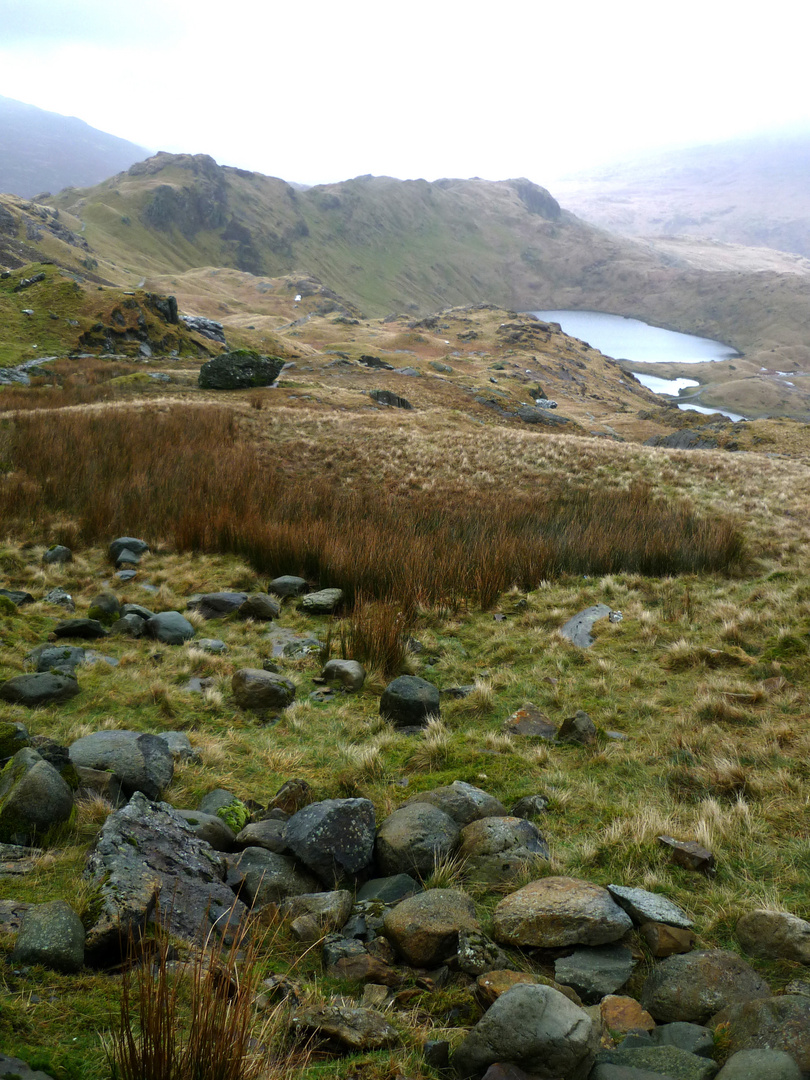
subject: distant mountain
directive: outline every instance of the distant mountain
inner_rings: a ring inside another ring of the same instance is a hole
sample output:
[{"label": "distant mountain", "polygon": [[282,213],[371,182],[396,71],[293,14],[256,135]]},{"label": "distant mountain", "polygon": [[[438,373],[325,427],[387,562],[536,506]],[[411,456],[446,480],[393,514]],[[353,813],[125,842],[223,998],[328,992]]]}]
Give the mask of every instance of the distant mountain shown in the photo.
[{"label": "distant mountain", "polygon": [[594,224],[626,235],[651,237],[685,235],[757,247],[769,247],[810,257],[810,132],[795,135],[759,136],[654,155],[567,179],[555,185],[555,193],[567,208]]},{"label": "distant mountain", "polygon": [[93,185],[147,157],[150,151],[133,143],[98,130],[74,117],[67,117],[0,96],[0,192],[29,197],[48,191],[55,193],[68,186],[81,187]]}]

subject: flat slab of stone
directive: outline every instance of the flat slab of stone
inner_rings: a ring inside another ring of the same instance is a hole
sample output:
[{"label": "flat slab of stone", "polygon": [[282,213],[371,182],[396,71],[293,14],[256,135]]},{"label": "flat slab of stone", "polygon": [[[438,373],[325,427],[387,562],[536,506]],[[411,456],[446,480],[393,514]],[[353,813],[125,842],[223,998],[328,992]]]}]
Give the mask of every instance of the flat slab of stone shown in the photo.
[{"label": "flat slab of stone", "polygon": [[561,635],[579,647],[584,648],[590,647],[594,642],[591,631],[596,621],[607,617],[612,609],[606,604],[597,604],[583,610],[571,618],[560,630]]},{"label": "flat slab of stone", "polygon": [[59,672],[46,671],[37,673],[20,675],[0,684],[0,700],[33,708],[62,703],[79,694],[79,684],[72,676]]},{"label": "flat slab of stone", "polygon": [[615,900],[631,917],[637,926],[647,922],[657,922],[684,929],[690,929],[694,924],[682,909],[664,896],[642,889],[610,884],[608,890]]},{"label": "flat slab of stone", "polygon": [[326,1037],[339,1045],[343,1051],[374,1051],[397,1045],[399,1041],[399,1035],[380,1012],[366,1008],[351,1008],[326,1004],[305,1007],[294,1011],[290,1021],[293,1028],[301,1032],[309,1032],[321,1038]]},{"label": "flat slab of stone", "polygon": [[58,638],[96,639],[108,636],[109,632],[98,620],[86,618],[78,618],[60,621],[53,630],[54,635]]},{"label": "flat slab of stone", "polygon": [[271,644],[273,657],[300,658],[307,656],[319,651],[324,643],[312,635],[295,632],[287,628],[274,628],[266,636]]},{"label": "flat slab of stone", "polygon": [[20,877],[32,872],[37,868],[39,860],[44,853],[42,849],[14,844],[0,843],[0,877]]},{"label": "flat slab of stone", "polygon": [[556,726],[541,710],[531,703],[527,702],[504,722],[504,729],[505,733],[518,736],[543,738],[550,741],[555,739],[557,734]]},{"label": "flat slab of stone", "polygon": [[555,961],[555,980],[574,989],[585,1003],[594,1004],[620,989],[631,977],[635,964],[632,952],[628,947],[615,944],[585,949],[577,949],[570,955]]}]

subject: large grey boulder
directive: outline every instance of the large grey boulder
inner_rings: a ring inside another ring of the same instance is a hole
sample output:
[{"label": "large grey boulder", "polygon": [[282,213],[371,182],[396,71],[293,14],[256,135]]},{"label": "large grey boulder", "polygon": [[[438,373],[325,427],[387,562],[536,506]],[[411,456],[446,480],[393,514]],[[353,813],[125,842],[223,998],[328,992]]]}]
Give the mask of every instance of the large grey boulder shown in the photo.
[{"label": "large grey boulder", "polygon": [[281,609],[279,602],[267,594],[258,594],[250,594],[238,609],[238,616],[243,619],[253,619],[259,621],[270,621],[278,617]]},{"label": "large grey boulder", "polygon": [[80,970],[84,962],[85,930],[80,917],[66,901],[56,901],[32,906],[25,912],[11,957],[12,962],[18,964],[40,964],[64,972],[71,973]]},{"label": "large grey boulder", "polygon": [[550,857],[549,848],[544,838],[532,823],[524,819],[506,816],[486,818],[472,822],[461,830],[458,853],[465,863],[465,877],[479,882],[492,883],[505,882],[520,876],[530,867],[534,866],[539,873],[540,863]]},{"label": "large grey boulder", "polygon": [[750,1049],[739,1051],[732,1055],[717,1075],[716,1080],[802,1080],[802,1073],[794,1059],[783,1051],[768,1049]]},{"label": "large grey boulder", "polygon": [[63,545],[52,545],[43,555],[42,560],[43,564],[50,565],[56,565],[63,564],[73,561],[73,555],[71,549]]},{"label": "large grey boulder", "polygon": [[726,1007],[711,1018],[708,1025],[716,1031],[721,1026],[724,1041],[730,1053],[734,1054],[741,1050],[768,1049],[786,1052],[795,1061],[802,1073],[804,1080],[810,1076],[810,996],[786,994],[778,996],[740,1002]]},{"label": "large grey boulder", "polygon": [[386,688],[382,695],[380,703],[380,715],[385,719],[389,720],[398,728],[426,726],[428,717],[440,715],[440,697],[438,688],[420,677],[404,675],[394,679]]},{"label": "large grey boulder", "polygon": [[373,805],[369,800],[360,798],[326,800],[312,803],[302,808],[288,820],[285,832],[285,840],[290,850],[326,884],[331,885],[349,875],[356,874],[370,865],[373,856],[375,837],[375,814]]},{"label": "large grey boulder", "polygon": [[231,684],[235,702],[242,708],[253,710],[284,710],[294,701],[296,691],[295,684],[290,680],[280,675],[255,668],[243,668],[234,673]]},{"label": "large grey boulder", "polygon": [[222,618],[236,611],[244,604],[248,597],[248,593],[233,591],[222,591],[220,592],[206,593],[189,602],[187,606],[190,610],[195,610],[206,619]]},{"label": "large grey boulder", "polygon": [[616,941],[632,928],[632,920],[613,900],[607,890],[591,883],[564,877],[548,877],[532,882],[505,898],[497,905],[493,918],[493,937],[502,944],[551,948],[569,945],[600,945]]},{"label": "large grey boulder", "polygon": [[74,638],[91,640],[108,636],[109,632],[98,620],[87,618],[77,618],[60,621],[53,629],[53,634],[58,638]]},{"label": "large grey boulder", "polygon": [[78,682],[71,676],[58,671],[54,672],[46,672],[20,675],[0,684],[0,700],[33,708],[62,703],[76,696],[79,692]]},{"label": "large grey boulder", "polygon": [[99,890],[98,917],[87,933],[86,952],[94,961],[103,961],[121,954],[129,933],[139,935],[152,916],[159,897],[159,919],[168,932],[189,941],[203,942],[212,929],[224,937],[247,915],[247,910],[224,881],[226,866],[224,858],[197,836],[183,818],[167,804],[151,802],[142,793],[135,793],[125,807],[109,815],[88,859],[85,875]]},{"label": "large grey boulder", "polygon": [[146,633],[156,640],[164,644],[179,645],[193,638],[196,632],[190,622],[179,611],[167,611],[156,614],[146,622]]},{"label": "large grey boulder", "polygon": [[383,821],[378,832],[376,844],[377,861],[382,872],[387,875],[412,874],[425,878],[432,872],[436,864],[452,854],[457,844],[460,831],[453,819],[442,810],[428,803],[419,802],[402,806]]},{"label": "large grey boulder", "polygon": [[258,847],[248,847],[239,855],[228,861],[228,882],[250,906],[261,907],[269,903],[278,903],[289,897],[316,892],[319,886],[318,880],[299,866],[294,859]]},{"label": "large grey boulder", "polygon": [[123,730],[106,730],[92,733],[77,740],[69,748],[70,758],[75,766],[111,772],[117,777],[127,795],[140,791],[151,799],[159,798],[172,781],[174,770],[173,757],[165,741],[155,735]]},{"label": "large grey boulder", "polygon": [[479,931],[480,927],[472,900],[465,893],[452,889],[431,889],[405,899],[385,913],[383,932],[409,964],[419,967],[434,967],[457,953],[460,933],[464,931]]},{"label": "large grey boulder", "polygon": [[591,1068],[598,1043],[598,1033],[588,1014],[558,991],[548,986],[524,984],[509,989],[494,1002],[484,1016],[466,1037],[452,1056],[452,1065],[460,1077],[480,1076],[492,1064],[499,1062],[514,1064],[533,1076],[549,1080],[585,1080]]},{"label": "large grey boulder", "polygon": [[346,690],[357,691],[361,689],[365,681],[366,673],[362,665],[358,661],[343,659],[332,659],[327,662],[321,671],[321,677],[326,683],[337,682]]},{"label": "large grey boulder", "polygon": [[[108,551],[110,560],[117,565],[123,562],[135,564],[140,561],[141,556],[150,550],[149,546],[145,541],[132,537],[119,537],[110,543]],[[123,556],[131,556],[126,558]]]},{"label": "large grey boulder", "polygon": [[429,803],[444,811],[461,827],[478,820],[491,817],[502,817],[507,815],[507,811],[501,802],[481,789],[462,781],[454,781],[452,784],[435,788],[430,791],[421,792],[409,798],[404,805],[408,805],[418,802]]},{"label": "large grey boulder", "polygon": [[285,363],[283,359],[261,355],[251,350],[239,349],[221,354],[204,363],[199,370],[198,383],[201,389],[236,390],[267,386],[275,382]]},{"label": "large grey boulder", "polygon": [[291,575],[282,575],[272,580],[269,584],[268,588],[270,592],[283,598],[288,597],[297,597],[302,595],[307,591],[308,585],[307,581],[303,578]]},{"label": "large grey boulder", "polygon": [[736,936],[745,951],[748,955],[766,959],[782,959],[810,965],[810,922],[787,913],[763,909],[758,909],[744,915],[737,923]]},{"label": "large grey boulder", "polygon": [[31,748],[23,748],[15,753],[0,773],[0,843],[27,845],[53,827],[69,820],[73,809],[73,796],[70,787],[55,768]]},{"label": "large grey boulder", "polygon": [[711,950],[670,956],[657,965],[645,982],[640,1003],[658,1022],[684,1021],[702,1024],[715,1013],[733,1004],[771,996],[771,990],[755,970],[735,953],[723,950]]}]

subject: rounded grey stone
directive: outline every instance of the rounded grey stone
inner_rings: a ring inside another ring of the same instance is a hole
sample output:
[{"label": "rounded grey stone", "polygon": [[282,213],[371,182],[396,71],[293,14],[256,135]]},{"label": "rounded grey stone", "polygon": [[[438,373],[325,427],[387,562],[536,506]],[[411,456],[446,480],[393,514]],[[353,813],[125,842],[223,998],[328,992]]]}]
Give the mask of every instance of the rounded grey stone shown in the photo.
[{"label": "rounded grey stone", "polygon": [[659,963],[645,982],[640,1003],[658,1022],[681,1021],[703,1023],[719,1011],[733,1004],[771,996],[771,992],[764,980],[736,953],[723,950],[712,950],[671,956]]},{"label": "rounded grey stone", "polygon": [[250,618],[261,621],[270,621],[278,617],[281,609],[278,601],[266,594],[253,594],[248,596],[238,609],[239,618],[245,619]]},{"label": "rounded grey stone", "polygon": [[232,690],[236,704],[243,708],[254,710],[263,710],[267,709],[284,710],[294,701],[296,690],[294,683],[285,677],[261,669],[245,668],[235,672],[232,678]]},{"label": "rounded grey stone", "polygon": [[68,563],[73,560],[73,555],[71,549],[63,545],[54,545],[47,550],[44,554],[42,560],[43,564],[55,565]]},{"label": "rounded grey stone", "polygon": [[317,892],[319,883],[314,876],[301,869],[293,858],[256,847],[248,847],[239,855],[229,861],[228,881],[234,887],[238,888],[239,896],[252,906],[262,906],[271,902],[278,903],[288,897]]},{"label": "rounded grey stone", "polygon": [[237,835],[236,840],[238,845],[242,847],[260,847],[279,854],[289,854],[290,850],[285,840],[286,820],[265,819],[246,825]]},{"label": "rounded grey stone", "polygon": [[173,757],[165,741],[155,735],[123,730],[104,730],[82,737],[70,746],[69,753],[74,765],[111,772],[119,779],[125,792],[130,795],[137,791],[141,792],[151,799],[159,798],[172,781],[174,769]]},{"label": "rounded grey stone", "polygon": [[802,1080],[802,1072],[792,1057],[783,1051],[768,1049],[751,1049],[739,1051],[732,1055],[717,1075],[716,1080]]},{"label": "rounded grey stone", "polygon": [[[110,543],[108,551],[111,561],[117,565],[121,561],[132,562],[138,562],[141,556],[150,550],[149,546],[145,541],[131,537],[120,537]],[[126,554],[136,557],[125,559],[121,557]]]},{"label": "rounded grey stone", "polygon": [[559,983],[572,988],[586,1004],[595,1004],[607,995],[616,993],[629,979],[635,966],[632,950],[616,943],[587,949],[577,949],[570,955],[555,961],[555,980]]},{"label": "rounded grey stone", "polygon": [[480,819],[506,816],[507,812],[501,802],[481,789],[462,781],[455,781],[451,784],[413,795],[406,801],[405,806],[418,802],[429,803],[444,811],[460,826],[465,826]]},{"label": "rounded grey stone", "polygon": [[80,970],[84,962],[85,931],[80,917],[66,902],[58,900],[49,903],[33,905],[25,912],[11,958],[16,964],[40,964],[64,972],[71,973]]},{"label": "rounded grey stone", "polygon": [[358,661],[342,659],[332,659],[326,663],[321,673],[321,678],[328,682],[337,682],[347,690],[356,691],[361,689],[365,681],[366,673],[362,665]]},{"label": "rounded grey stone", "polygon": [[146,622],[146,631],[149,636],[164,644],[179,645],[193,638],[196,632],[190,622],[179,611],[167,611],[156,614]]},{"label": "rounded grey stone", "polygon": [[736,935],[746,954],[766,959],[783,959],[810,965],[810,922],[787,913],[762,909],[758,909],[744,915],[738,922],[736,928]]},{"label": "rounded grey stone", "polygon": [[383,821],[378,832],[376,846],[378,865],[385,875],[415,874],[423,878],[429,876],[436,864],[452,854],[457,844],[460,831],[453,819],[442,810],[428,803],[412,803],[399,808]]},{"label": "rounded grey stone", "polygon": [[26,846],[37,836],[69,820],[73,807],[73,795],[69,786],[54,766],[45,760],[32,748],[23,748],[15,753],[0,773],[0,842]]},{"label": "rounded grey stone", "polygon": [[282,597],[295,597],[303,595],[308,590],[308,584],[306,580],[300,577],[289,575],[283,575],[272,580],[269,584],[268,588],[270,592]]},{"label": "rounded grey stone", "polygon": [[237,851],[240,847],[232,830],[220,817],[198,811],[181,809],[176,811],[190,826],[198,838],[207,842],[217,851],[229,853]]},{"label": "rounded grey stone", "polygon": [[327,799],[307,805],[294,814],[286,824],[285,841],[297,858],[312,870],[325,882],[330,884],[348,874],[355,874],[368,866],[373,858],[375,833],[375,814],[373,805],[367,798]]},{"label": "rounded grey stone", "polygon": [[389,683],[382,695],[380,703],[380,715],[393,723],[395,727],[426,727],[428,717],[440,715],[440,697],[438,687],[416,676],[401,676]]}]

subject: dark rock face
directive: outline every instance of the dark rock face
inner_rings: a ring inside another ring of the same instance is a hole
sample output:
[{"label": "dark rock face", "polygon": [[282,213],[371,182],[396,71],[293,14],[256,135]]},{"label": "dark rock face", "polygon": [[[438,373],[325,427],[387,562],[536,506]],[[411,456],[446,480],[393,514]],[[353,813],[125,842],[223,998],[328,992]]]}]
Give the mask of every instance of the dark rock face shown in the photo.
[{"label": "dark rock face", "polygon": [[428,803],[416,802],[399,808],[386,818],[381,825],[377,837],[377,859],[381,870],[387,875],[416,874],[425,877],[429,875],[437,862],[451,854],[455,848],[459,837],[459,827],[446,812]]},{"label": "dark rock face", "polygon": [[200,370],[198,379],[199,387],[205,389],[236,390],[270,385],[276,380],[284,365],[285,360],[275,357],[262,356],[249,350],[236,350],[231,352],[225,352],[203,364]]},{"label": "dark rock face", "polygon": [[92,640],[108,636],[109,632],[98,620],[86,618],[79,618],[61,621],[52,631],[56,637],[87,639]]},{"label": "dark rock face", "polygon": [[34,598],[29,592],[18,590],[9,590],[4,588],[0,590],[0,597],[3,597],[18,607],[26,605],[34,602]]},{"label": "dark rock face", "polygon": [[378,403],[393,407],[409,410],[413,409],[413,405],[406,399],[390,391],[384,390],[372,390],[369,395],[372,399]]},{"label": "dark rock face", "polygon": [[220,618],[226,616],[239,609],[249,596],[246,592],[222,591],[223,592],[207,593],[188,603],[188,608],[195,610],[206,619]]},{"label": "dark rock face", "polygon": [[57,672],[49,671],[17,676],[0,685],[0,699],[15,704],[19,704],[32,708],[64,702],[79,694],[79,684],[72,676]]},{"label": "dark rock face", "polygon": [[689,429],[685,429],[668,435],[655,435],[646,440],[644,445],[664,447],[679,449],[715,449],[719,445],[716,438]]},{"label": "dark rock face", "polygon": [[[137,563],[142,555],[146,553],[150,550],[148,545],[145,541],[131,537],[120,537],[110,543],[109,548],[109,556],[112,562],[117,565],[121,562],[132,562]],[[122,555],[126,553],[136,557],[123,560]]]},{"label": "dark rock face", "polygon": [[380,715],[393,723],[395,727],[424,727],[430,715],[438,716],[440,712],[440,697],[438,688],[420,677],[404,675],[393,680],[386,688],[380,700]]},{"label": "dark rock face", "polygon": [[312,803],[298,811],[287,823],[284,840],[297,857],[326,883],[330,885],[346,876],[359,872],[370,864],[373,856],[375,836],[375,817],[373,805],[368,799],[333,799]]},{"label": "dark rock face", "polygon": [[535,425],[539,425],[558,428],[563,427],[572,423],[570,419],[560,415],[556,415],[544,409],[533,406],[525,405],[519,407],[516,412],[517,417],[525,423]]},{"label": "dark rock face", "polygon": [[129,795],[139,791],[151,799],[159,798],[171,782],[174,770],[173,757],[165,741],[158,736],[131,731],[112,730],[95,732],[79,739],[69,747],[71,761],[77,766],[111,772],[118,778],[125,792]]},{"label": "dark rock face", "polygon": [[225,862],[208,844],[196,837],[188,824],[168,804],[150,802],[142,793],[136,793],[125,807],[109,816],[88,859],[86,874],[90,880],[99,884],[101,900],[99,917],[87,933],[86,952],[95,962],[119,955],[129,932],[139,934],[153,913],[159,896],[159,914],[169,933],[190,941],[203,939],[213,925],[222,936],[246,915],[246,909],[225,883]]}]

